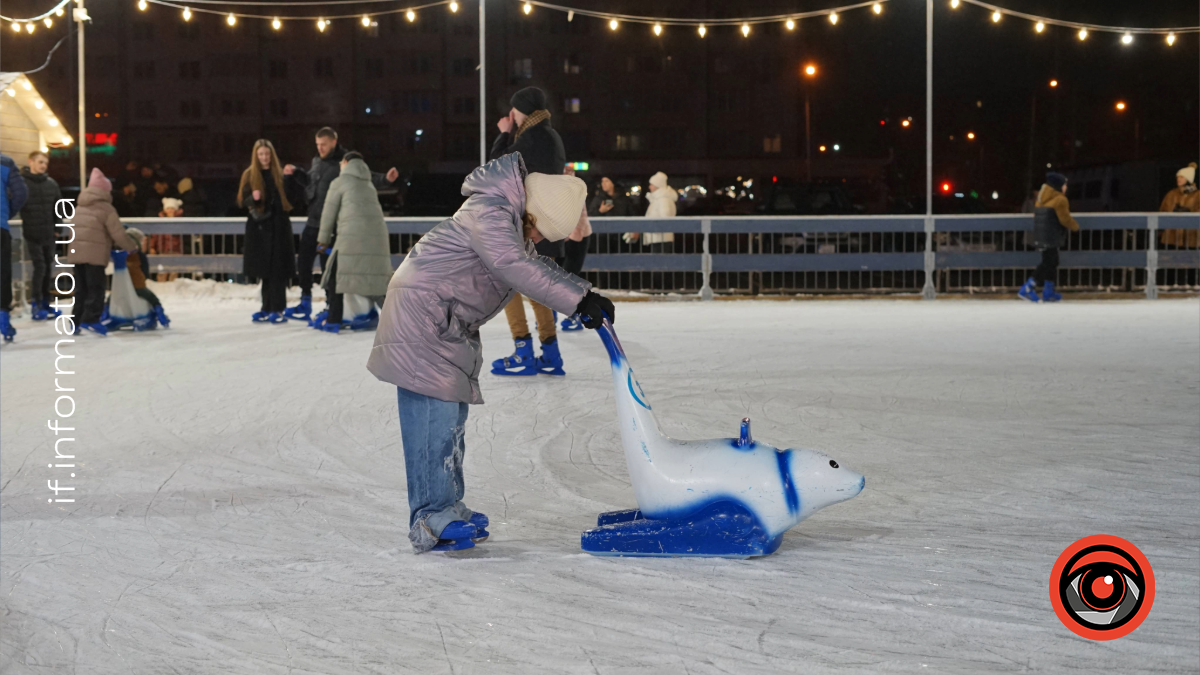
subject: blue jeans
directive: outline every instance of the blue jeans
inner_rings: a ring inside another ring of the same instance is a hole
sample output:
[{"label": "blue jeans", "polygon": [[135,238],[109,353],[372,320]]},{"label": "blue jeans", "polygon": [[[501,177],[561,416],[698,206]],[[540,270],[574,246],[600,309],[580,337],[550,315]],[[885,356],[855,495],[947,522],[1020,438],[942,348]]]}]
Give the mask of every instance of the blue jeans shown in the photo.
[{"label": "blue jeans", "polygon": [[464,486],[463,469],[465,422],[468,415],[468,403],[447,402],[397,387],[399,416],[406,469],[410,519],[409,539],[417,553],[424,552],[436,545],[438,537],[448,524],[456,520],[468,521],[473,512],[463,504]]}]

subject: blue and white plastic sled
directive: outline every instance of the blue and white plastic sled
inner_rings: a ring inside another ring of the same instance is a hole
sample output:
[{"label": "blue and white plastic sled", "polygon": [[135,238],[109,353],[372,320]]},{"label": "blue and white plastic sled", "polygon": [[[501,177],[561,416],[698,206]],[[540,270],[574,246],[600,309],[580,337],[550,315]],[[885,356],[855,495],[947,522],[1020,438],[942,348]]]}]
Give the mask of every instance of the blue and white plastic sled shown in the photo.
[{"label": "blue and white plastic sled", "polygon": [[624,351],[609,321],[597,330],[610,356],[620,432],[638,508],[600,514],[596,527],[581,534],[582,550],[600,556],[696,556],[742,558],[772,554],[778,548],[786,531],[820,509],[860,494],[866,479],[822,453],[806,449],[781,450],[752,438],[749,418],[742,420],[739,437],[694,441],[680,441],[661,435],[647,396],[635,378]]}]

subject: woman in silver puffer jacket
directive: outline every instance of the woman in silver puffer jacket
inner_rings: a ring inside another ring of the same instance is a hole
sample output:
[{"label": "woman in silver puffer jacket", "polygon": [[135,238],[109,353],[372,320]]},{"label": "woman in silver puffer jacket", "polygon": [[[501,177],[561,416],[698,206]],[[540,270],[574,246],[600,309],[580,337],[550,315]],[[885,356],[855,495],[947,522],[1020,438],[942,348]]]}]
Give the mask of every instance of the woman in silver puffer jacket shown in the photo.
[{"label": "woman in silver puffer jacket", "polygon": [[603,316],[614,317],[613,304],[591,290],[591,284],[562,270],[549,258],[537,256],[533,245],[543,238],[557,242],[567,237],[578,223],[586,196],[586,184],[571,176],[527,173],[519,152],[499,158],[475,170],[464,182],[461,193],[468,198],[456,214],[431,230],[412,248],[391,279],[367,369],[379,379],[397,386],[401,429],[407,473],[410,514],[410,539],[416,552],[465,548],[486,537],[487,518],[463,505],[464,428],[469,404],[482,404],[478,376],[483,362],[479,328],[503,309],[516,291],[565,315],[576,313],[589,317],[588,328],[598,327]]}]

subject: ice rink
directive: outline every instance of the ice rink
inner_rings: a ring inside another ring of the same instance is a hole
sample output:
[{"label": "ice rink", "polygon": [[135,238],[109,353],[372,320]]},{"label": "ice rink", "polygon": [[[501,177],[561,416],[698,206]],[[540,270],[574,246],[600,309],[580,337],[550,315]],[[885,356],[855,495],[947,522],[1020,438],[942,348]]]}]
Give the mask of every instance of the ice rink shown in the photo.
[{"label": "ice rink", "polygon": [[[329,335],[292,325],[251,325],[253,289],[177,282],[161,292],[173,326],[150,334],[86,335],[75,345],[78,503],[47,505],[53,451],[53,331],[19,318],[17,342],[1,347],[0,673],[29,673],[519,673],[638,674],[1094,672],[1196,673],[1200,668],[1200,301],[1087,301],[1040,307],[1013,301],[619,302],[616,327],[665,433],[684,439],[734,435],[743,416],[752,417],[755,437],[781,447],[815,447],[867,477],[862,495],[822,511],[789,532],[775,556],[749,560],[596,558],[580,552],[579,536],[599,512],[635,506],[617,431],[608,356],[592,332],[562,335],[566,379],[481,377],[486,405],[472,407],[467,434],[467,504],[492,517],[491,540],[462,555],[413,555],[406,538],[407,502],[394,390],[364,370],[372,334]],[[1068,632],[1051,610],[1047,583],[1054,560],[1073,540],[1099,532],[1124,537],[1140,547],[1153,566],[1158,592],[1148,619],[1131,635],[1112,642],[1091,642]],[[484,327],[487,360],[512,351],[503,319]]]}]

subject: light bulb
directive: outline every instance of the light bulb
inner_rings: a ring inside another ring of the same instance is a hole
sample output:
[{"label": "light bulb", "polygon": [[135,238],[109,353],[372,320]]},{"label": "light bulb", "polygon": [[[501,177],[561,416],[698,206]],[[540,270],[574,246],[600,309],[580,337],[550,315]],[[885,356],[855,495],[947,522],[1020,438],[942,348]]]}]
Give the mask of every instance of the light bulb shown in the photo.
[{"label": "light bulb", "polygon": [[883,7],[882,9],[882,4],[878,3],[875,3],[872,7],[873,12],[878,15],[879,14],[881,14]]},{"label": "light bulb", "polygon": [[785,23],[785,25],[786,29],[790,31],[795,29],[795,21],[792,19],[788,19]]},{"label": "light bulb", "polygon": [[21,29],[19,24],[15,22],[13,22],[12,24],[11,22],[12,30],[15,32],[19,33]]},{"label": "light bulb", "polygon": [[409,9],[406,13],[406,19],[410,22],[415,22],[417,17],[415,11]]},{"label": "light bulb", "polygon": [[365,27],[369,27],[371,22],[371,21],[368,15],[364,15],[361,20],[362,25]]},{"label": "light bulb", "polygon": [[226,19],[227,24],[232,27],[236,25],[237,19],[234,14],[230,13]]},{"label": "light bulb", "polygon": [[21,83],[23,88],[27,91],[31,91],[32,89],[32,85],[30,81],[26,79],[24,79]]},{"label": "light bulb", "polygon": [[138,0],[137,6],[140,11],[146,11],[148,8],[148,4],[147,0]]},{"label": "light bulb", "polygon": [[59,121],[55,118],[50,118],[48,122],[51,127],[56,127],[59,125]]},{"label": "light bulb", "polygon": [[41,100],[37,100],[34,104],[36,109],[41,110],[44,106],[44,102]]},{"label": "light bulb", "polygon": [[63,17],[65,15],[65,11],[61,6],[55,11],[55,15],[59,17]]},{"label": "light bulb", "polygon": [[951,9],[956,9],[958,8],[960,4],[960,0],[951,0],[950,5]]},{"label": "light bulb", "polygon": [[994,11],[991,18],[994,23],[998,23],[1002,18],[1002,14],[998,11]]},{"label": "light bulb", "polygon": [[49,17],[44,17],[43,22],[46,27],[47,28],[51,28],[53,24],[53,20]]},{"label": "light bulb", "polygon": [[529,15],[532,11],[532,6],[530,3],[526,2],[523,6],[523,12],[527,15]]},{"label": "light bulb", "polygon": [[1176,37],[1174,33],[1169,33],[1166,37],[1166,42],[1168,46],[1173,46],[1176,40]]},{"label": "light bulb", "polygon": [[68,136],[64,136],[62,139],[61,144],[65,146],[69,146],[72,142],[71,138]]},{"label": "light bulb", "polygon": [[32,34],[35,30],[35,26],[31,21],[30,23],[26,23],[26,26],[25,26],[27,33]]},{"label": "light bulb", "polygon": [[707,32],[707,31],[706,27],[702,24],[698,27],[698,33],[701,38],[704,38]]},{"label": "light bulb", "polygon": [[830,23],[836,25],[839,18],[837,12],[830,12],[829,19]]},{"label": "light bulb", "polygon": [[1133,37],[1131,33],[1127,33],[1122,36],[1121,41],[1123,44],[1128,45],[1133,42]]},{"label": "light bulb", "polygon": [[191,11],[186,6],[182,12],[182,17],[185,22],[190,21],[192,17]]},{"label": "light bulb", "polygon": [[281,29],[282,23],[278,17],[273,17],[271,24],[272,28],[277,31]]},{"label": "light bulb", "polygon": [[741,28],[741,32],[744,37],[748,37],[750,33],[750,28],[749,24],[744,23]]},{"label": "light bulb", "polygon": [[459,7],[457,2],[452,1],[449,5],[449,9],[452,13],[456,13]]},{"label": "light bulb", "polygon": [[320,32],[324,32],[328,24],[323,18],[319,18],[317,22],[317,27]]},{"label": "light bulb", "polygon": [[617,20],[616,19],[612,19],[609,23],[609,28],[613,31],[617,30],[619,25]]},{"label": "light bulb", "polygon": [[1078,33],[1078,39],[1082,41],[1087,39],[1088,35],[1088,31],[1085,29],[1081,29]]},{"label": "light bulb", "polygon": [[655,36],[660,36],[662,33],[662,26],[659,24],[655,24],[652,29]]},{"label": "light bulb", "polygon": [[1045,24],[1043,22],[1039,21],[1035,26],[1035,30],[1038,34],[1039,33],[1043,32],[1045,28]]}]

